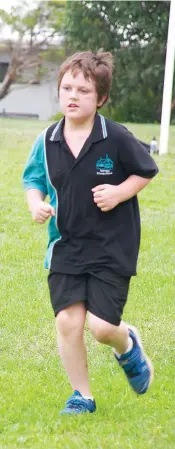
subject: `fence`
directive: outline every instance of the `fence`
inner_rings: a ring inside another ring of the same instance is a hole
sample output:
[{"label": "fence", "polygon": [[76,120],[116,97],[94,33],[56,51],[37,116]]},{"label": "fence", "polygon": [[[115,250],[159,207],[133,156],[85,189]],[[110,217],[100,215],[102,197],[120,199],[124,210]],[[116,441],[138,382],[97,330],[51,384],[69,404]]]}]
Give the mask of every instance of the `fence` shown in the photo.
[{"label": "fence", "polygon": [[39,117],[39,115],[38,114],[26,113],[22,113],[6,112],[6,111],[4,108],[1,113],[0,111],[0,117],[7,118],[24,118],[29,119],[27,118],[38,119]]}]

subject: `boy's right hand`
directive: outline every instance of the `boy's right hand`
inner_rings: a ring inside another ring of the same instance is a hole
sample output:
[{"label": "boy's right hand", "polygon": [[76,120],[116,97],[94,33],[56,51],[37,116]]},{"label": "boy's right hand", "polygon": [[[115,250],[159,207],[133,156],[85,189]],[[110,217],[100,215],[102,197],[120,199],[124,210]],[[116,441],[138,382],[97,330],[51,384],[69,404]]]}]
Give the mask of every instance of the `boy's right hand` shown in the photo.
[{"label": "boy's right hand", "polygon": [[31,209],[32,217],[34,221],[40,224],[44,224],[47,219],[51,216],[55,216],[55,211],[53,207],[49,204],[48,204],[43,201],[36,201],[38,202],[34,203]]}]

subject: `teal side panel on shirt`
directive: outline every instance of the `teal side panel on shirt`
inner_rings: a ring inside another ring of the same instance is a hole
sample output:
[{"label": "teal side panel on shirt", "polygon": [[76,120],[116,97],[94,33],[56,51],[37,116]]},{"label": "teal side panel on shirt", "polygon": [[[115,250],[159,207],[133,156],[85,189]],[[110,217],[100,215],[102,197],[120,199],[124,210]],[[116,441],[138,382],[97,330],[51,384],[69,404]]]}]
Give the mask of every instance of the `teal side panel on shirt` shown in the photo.
[{"label": "teal side panel on shirt", "polygon": [[[49,195],[50,204],[54,207],[55,211],[58,206],[56,198],[56,193],[53,187],[50,182],[47,172],[44,151],[45,153],[45,131],[43,131],[37,138],[34,143],[26,165],[24,170],[23,177],[23,185],[25,190],[34,189],[40,190],[45,196]],[[47,251],[44,264],[45,268],[49,268],[53,249],[55,242],[61,239],[61,236],[57,228],[56,223],[56,217],[51,217],[49,221],[48,228],[49,239]]]},{"label": "teal side panel on shirt", "polygon": [[48,195],[48,185],[46,177],[46,173],[44,159],[44,131],[43,133],[39,135],[34,143],[30,154],[23,174],[23,182],[24,188],[25,190],[32,189],[37,189],[41,191],[44,195]]}]

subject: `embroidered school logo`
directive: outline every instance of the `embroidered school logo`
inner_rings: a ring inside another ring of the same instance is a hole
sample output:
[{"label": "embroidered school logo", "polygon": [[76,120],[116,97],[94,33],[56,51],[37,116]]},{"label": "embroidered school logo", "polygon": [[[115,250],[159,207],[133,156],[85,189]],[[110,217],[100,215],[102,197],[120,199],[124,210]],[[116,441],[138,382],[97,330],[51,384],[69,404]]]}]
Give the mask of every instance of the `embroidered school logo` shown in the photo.
[{"label": "embroidered school logo", "polygon": [[97,174],[100,175],[109,175],[113,174],[113,166],[114,166],[113,162],[108,156],[108,154],[107,153],[105,158],[100,157],[100,159],[96,162],[96,166]]}]

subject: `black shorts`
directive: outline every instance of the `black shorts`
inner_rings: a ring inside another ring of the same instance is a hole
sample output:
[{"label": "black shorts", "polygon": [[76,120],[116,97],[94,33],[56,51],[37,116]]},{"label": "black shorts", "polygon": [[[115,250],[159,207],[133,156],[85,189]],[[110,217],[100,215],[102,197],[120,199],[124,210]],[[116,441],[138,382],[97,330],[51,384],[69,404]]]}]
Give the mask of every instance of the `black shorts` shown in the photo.
[{"label": "black shorts", "polygon": [[130,278],[131,277],[121,276],[115,273],[111,270],[101,270],[101,271],[75,275],[52,272],[51,271],[48,277],[48,281],[51,301],[55,316],[62,310],[80,301],[84,301],[86,310],[98,317],[114,325],[119,325],[123,311],[127,298],[129,288]]}]

